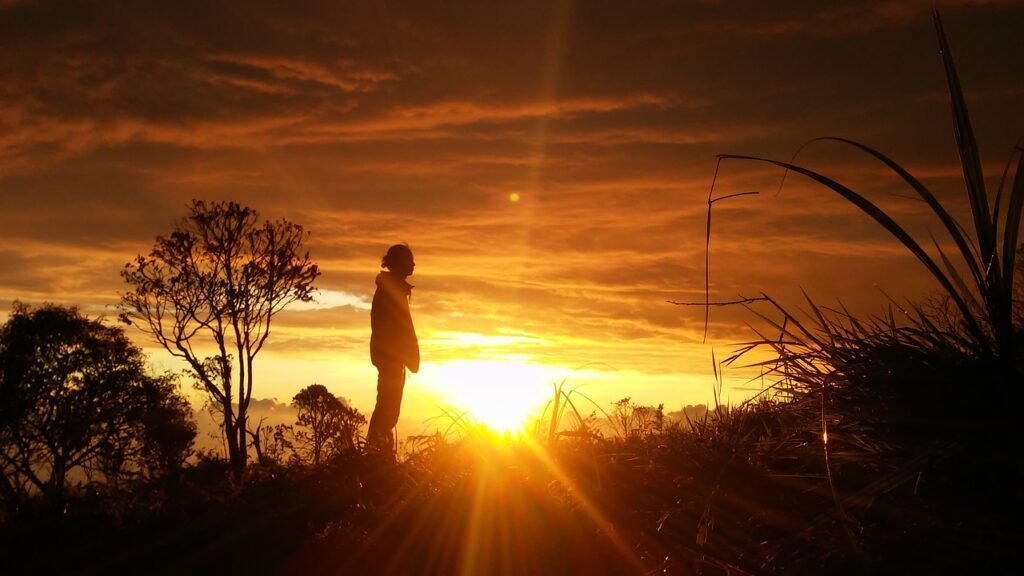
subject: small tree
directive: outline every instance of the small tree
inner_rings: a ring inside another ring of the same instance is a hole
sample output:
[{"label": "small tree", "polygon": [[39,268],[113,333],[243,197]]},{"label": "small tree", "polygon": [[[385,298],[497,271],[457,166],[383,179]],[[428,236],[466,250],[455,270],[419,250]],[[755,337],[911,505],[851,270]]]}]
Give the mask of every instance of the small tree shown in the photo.
[{"label": "small tree", "polygon": [[360,413],[329,392],[324,385],[314,384],[305,388],[294,396],[293,405],[298,411],[294,438],[295,452],[303,459],[317,465],[327,456],[356,449],[360,429],[366,422],[365,417]]},{"label": "small tree", "polygon": [[192,420],[192,408],[187,399],[179,393],[180,387],[178,375],[168,373],[151,379],[148,386],[144,388],[147,409],[142,416],[142,461],[151,476],[162,474],[173,477],[180,471],[186,457],[192,453],[193,441],[197,433],[195,424]]},{"label": "small tree", "polygon": [[145,359],[140,349],[130,343],[121,328],[109,327],[81,315],[76,309],[50,305],[35,309],[16,303],[11,317],[0,329],[0,494],[7,503],[15,503],[33,494],[60,495],[73,471],[78,470],[87,480],[113,482],[127,477],[154,476],[176,469],[189,452],[195,430],[187,400],[180,395],[174,376],[152,377],[145,372]]},{"label": "small tree", "polygon": [[609,415],[609,419],[616,432],[621,432],[623,438],[645,438],[662,431],[664,424],[664,405],[660,403],[657,407],[636,405],[629,396],[614,403],[612,411]]},{"label": "small tree", "polygon": [[261,464],[282,464],[289,460],[288,456],[291,455],[291,460],[296,458],[293,440],[294,436],[294,426],[282,424],[265,427],[261,425],[256,431],[254,441]]},{"label": "small tree", "polygon": [[273,317],[291,302],[312,300],[313,284],[320,270],[301,249],[307,235],[299,225],[285,220],[260,222],[256,211],[233,202],[206,203],[195,199],[188,215],[168,237],[159,236],[151,253],[127,264],[121,275],[132,289],[121,297],[122,320],[139,327],[174,356],[184,360],[222,421],[230,463],[240,470],[247,461],[247,411],[253,388],[253,361],[268,339]]}]

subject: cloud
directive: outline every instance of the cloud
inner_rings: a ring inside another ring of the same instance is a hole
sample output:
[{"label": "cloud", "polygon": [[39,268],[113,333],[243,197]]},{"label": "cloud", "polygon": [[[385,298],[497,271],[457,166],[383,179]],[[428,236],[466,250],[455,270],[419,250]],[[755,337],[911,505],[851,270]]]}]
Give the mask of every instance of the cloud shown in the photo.
[{"label": "cloud", "polygon": [[301,91],[304,83],[312,83],[335,88],[343,92],[375,92],[384,83],[398,80],[400,76],[395,72],[387,69],[368,67],[357,61],[344,59],[324,65],[298,59],[265,57],[243,55],[237,56],[227,54],[208,56],[208,62],[234,65],[242,71],[257,72],[275,82],[269,83],[256,79],[248,81],[241,72],[234,78],[227,74],[221,77],[229,83],[237,83],[240,87],[273,93],[295,94]]},{"label": "cloud", "polygon": [[365,311],[371,308],[369,300],[364,296],[335,290],[321,289],[314,294],[314,301],[308,302],[295,302],[289,309],[297,311],[310,310],[318,310],[342,307],[349,307]]},{"label": "cloud", "polygon": [[253,413],[264,414],[264,415],[271,414],[276,415],[285,414],[292,415],[295,411],[290,404],[280,402],[275,398],[253,398],[250,402],[249,408]]},{"label": "cloud", "polygon": [[[666,300],[703,300],[706,202],[717,153],[736,152],[787,160],[809,137],[834,134],[863,140],[904,163],[964,218],[966,211],[926,2],[780,2],[641,4],[574,3],[565,18],[552,3],[427,5],[401,2],[248,2],[244,10],[221,3],[6,2],[0,9],[0,75],[0,296],[106,306],[117,301],[120,266],[173,228],[191,198],[239,200],[270,218],[287,218],[307,226],[311,256],[322,268],[319,303],[288,309],[277,318],[267,357],[365,362],[369,300],[384,249],[407,240],[417,254],[413,311],[432,358],[511,353],[569,366],[600,358],[623,368],[662,374],[707,372],[703,309],[671,306]],[[802,303],[801,287],[823,299],[839,298],[858,310],[878,310],[879,289],[915,297],[935,288],[925,271],[872,221],[836,196],[792,175],[779,195],[780,170],[759,163],[725,162],[716,180],[719,194],[759,189],[763,194],[714,206],[709,283],[713,299],[767,291],[788,303]],[[1010,121],[1020,102],[1022,8],[1010,2],[942,3],[983,149],[995,175],[1020,128]],[[824,143],[802,151],[799,161],[848,183],[896,214],[924,243],[937,226],[892,175],[863,155]],[[718,346],[748,337],[743,310],[714,310],[710,340]]]},{"label": "cloud", "polygon": [[682,423],[698,421],[708,413],[708,407],[704,404],[696,405],[684,405],[680,410],[668,412],[665,415],[666,419],[671,422],[673,421]]}]

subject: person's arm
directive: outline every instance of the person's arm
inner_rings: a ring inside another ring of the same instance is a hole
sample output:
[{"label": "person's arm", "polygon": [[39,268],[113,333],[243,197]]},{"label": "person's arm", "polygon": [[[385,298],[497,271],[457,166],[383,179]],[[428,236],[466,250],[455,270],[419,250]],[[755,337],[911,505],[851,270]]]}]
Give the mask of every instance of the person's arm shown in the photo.
[{"label": "person's arm", "polygon": [[409,345],[408,357],[407,362],[407,366],[412,373],[418,373],[420,365],[420,353],[417,336],[410,319],[410,327],[411,339]]}]

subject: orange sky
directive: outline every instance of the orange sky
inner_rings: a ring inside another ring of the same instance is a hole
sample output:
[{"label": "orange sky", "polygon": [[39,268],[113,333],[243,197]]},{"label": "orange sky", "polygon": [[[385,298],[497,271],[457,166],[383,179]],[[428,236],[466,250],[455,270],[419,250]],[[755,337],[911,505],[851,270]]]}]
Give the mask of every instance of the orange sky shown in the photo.
[{"label": "orange sky", "polygon": [[[311,230],[310,251],[323,270],[321,304],[283,313],[260,361],[256,397],[287,401],[299,388],[317,381],[370,412],[375,375],[368,361],[368,303],[380,256],[389,244],[405,240],[417,254],[413,311],[423,346],[425,370],[411,382],[405,410],[409,427],[436,412],[444,363],[456,359],[524,361],[548,367],[539,379],[568,377],[602,402],[626,396],[672,409],[711,398],[711,351],[751,337],[743,311],[714,310],[708,344],[701,344],[703,310],[672,307],[664,301],[703,299],[704,210],[716,152],[750,153],[785,159],[809,137],[841,134],[890,153],[964,214],[943,77],[926,1],[604,3],[600,2],[432,3],[419,2],[67,3],[0,0],[0,317],[14,301],[75,303],[91,314],[114,315],[123,264],[173,227],[191,198],[238,200],[273,218],[286,217]],[[734,162],[723,168],[720,191],[762,190],[766,194],[718,206],[713,239],[712,292],[717,299],[764,291],[792,303],[802,287],[824,303],[840,298],[857,311],[880,311],[880,289],[914,299],[935,289],[921,267],[855,209],[794,178],[778,196],[778,171]],[[1022,130],[1024,91],[1024,7],[1012,1],[940,1],[989,172],[996,176]],[[825,145],[804,153],[803,161],[861,189],[928,239],[924,206],[902,198],[898,180],[852,152]],[[169,367],[164,355],[153,350],[154,363]]]}]

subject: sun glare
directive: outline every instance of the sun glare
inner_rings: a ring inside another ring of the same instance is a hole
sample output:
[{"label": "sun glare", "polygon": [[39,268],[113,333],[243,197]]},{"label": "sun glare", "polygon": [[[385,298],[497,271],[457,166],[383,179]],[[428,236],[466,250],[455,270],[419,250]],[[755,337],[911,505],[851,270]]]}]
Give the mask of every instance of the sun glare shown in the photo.
[{"label": "sun glare", "polygon": [[529,419],[540,412],[551,395],[551,385],[557,378],[555,371],[544,366],[523,361],[457,360],[443,363],[436,367],[436,387],[445,403],[457,409],[467,411],[473,420],[501,433],[521,431]]}]

